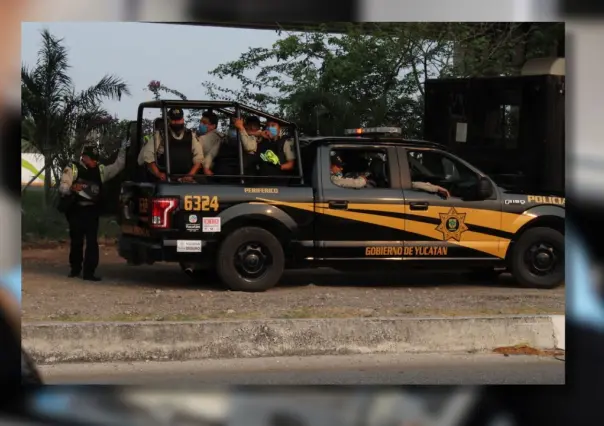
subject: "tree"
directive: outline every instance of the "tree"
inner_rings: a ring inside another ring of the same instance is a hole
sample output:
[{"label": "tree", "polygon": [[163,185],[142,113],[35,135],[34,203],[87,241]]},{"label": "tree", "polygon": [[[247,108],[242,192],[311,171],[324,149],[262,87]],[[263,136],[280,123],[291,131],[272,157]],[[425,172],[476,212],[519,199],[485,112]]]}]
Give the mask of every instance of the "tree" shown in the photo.
[{"label": "tree", "polygon": [[459,23],[351,24],[343,26],[343,34],[329,34],[323,29],[299,33],[278,32],[282,37],[270,48],[252,47],[237,59],[218,66],[210,74],[221,79],[237,79],[241,84],[241,90],[233,90],[210,83],[208,93],[213,98],[237,100],[282,116],[297,123],[302,131],[309,134],[341,134],[345,128],[364,126],[393,125],[402,127],[407,137],[421,137],[423,109],[424,83],[428,78],[463,77],[486,75],[511,75],[517,73],[526,59],[544,54],[554,39],[559,40],[560,26],[556,24],[492,23]]},{"label": "tree", "polygon": [[[85,90],[77,92],[68,73],[70,68],[67,49],[62,40],[52,36],[46,28],[41,32],[42,43],[35,66],[22,65],[21,79],[22,87],[22,114],[27,130],[27,142],[45,157],[45,199],[48,205],[50,198],[50,188],[54,166],[68,158],[72,158],[74,153],[92,131],[107,125],[107,112],[101,106],[103,99],[120,99],[124,95],[131,95],[127,85],[119,76],[105,75],[96,84]],[[54,170],[56,180],[57,170]]]}]

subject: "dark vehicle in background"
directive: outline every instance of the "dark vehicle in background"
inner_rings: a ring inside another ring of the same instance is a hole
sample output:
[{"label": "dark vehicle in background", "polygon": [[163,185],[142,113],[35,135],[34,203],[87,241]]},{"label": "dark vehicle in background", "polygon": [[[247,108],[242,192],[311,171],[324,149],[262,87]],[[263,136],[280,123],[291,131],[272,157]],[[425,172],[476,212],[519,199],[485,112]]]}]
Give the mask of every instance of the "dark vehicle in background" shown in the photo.
[{"label": "dark vehicle in background", "polygon": [[426,80],[425,91],[424,138],[444,145],[452,152],[471,162],[485,172],[500,185],[510,189],[562,193],[565,187],[565,79],[563,58],[543,58],[527,62],[519,76],[507,77],[487,77]]},{"label": "dark vehicle in background", "polygon": [[[212,101],[159,101],[140,105],[136,137],[131,144],[126,171],[127,180],[122,183],[119,212],[121,231],[118,253],[131,264],[150,264],[161,261],[181,263],[182,269],[215,270],[223,283],[232,290],[263,291],[277,285],[285,268],[328,266],[340,269],[399,268],[405,266],[437,268],[470,268],[487,272],[501,267],[511,271],[521,285],[548,289],[560,285],[564,278],[564,198],[550,194],[512,192],[496,185],[490,177],[436,143],[403,139],[398,128],[355,129],[347,136],[299,138],[295,125],[241,104]],[[143,108],[161,107],[165,118],[167,108],[211,108],[228,116],[251,114],[280,121],[295,141],[298,163],[290,176],[259,176],[245,169],[241,143],[235,154],[240,165],[240,175],[197,176],[194,183],[182,183],[167,169],[168,180],[163,183],[146,181],[135,163],[143,136],[141,122]],[[331,159],[335,156],[342,158],[347,173],[364,174],[372,185],[359,189],[343,188],[335,184],[330,175]],[[449,198],[415,189],[412,182],[425,182],[444,187],[451,193]]]}]

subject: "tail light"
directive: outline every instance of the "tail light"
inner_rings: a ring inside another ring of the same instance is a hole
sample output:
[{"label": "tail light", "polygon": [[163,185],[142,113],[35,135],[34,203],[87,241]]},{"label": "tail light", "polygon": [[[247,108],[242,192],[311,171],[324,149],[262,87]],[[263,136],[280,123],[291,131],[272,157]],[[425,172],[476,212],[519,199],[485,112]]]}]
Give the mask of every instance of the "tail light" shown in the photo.
[{"label": "tail light", "polygon": [[156,198],[151,200],[151,213],[150,228],[165,229],[170,227],[171,221],[171,214],[179,206],[179,199],[175,198]]}]

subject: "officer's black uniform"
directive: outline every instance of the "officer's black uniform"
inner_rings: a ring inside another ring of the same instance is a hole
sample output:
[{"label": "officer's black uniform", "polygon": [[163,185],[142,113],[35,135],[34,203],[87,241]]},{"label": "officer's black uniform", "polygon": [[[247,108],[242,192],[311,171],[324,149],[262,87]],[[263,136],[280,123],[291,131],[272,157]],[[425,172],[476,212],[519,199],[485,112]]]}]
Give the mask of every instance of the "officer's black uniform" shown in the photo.
[{"label": "officer's black uniform", "polygon": [[[240,165],[239,161],[240,141],[237,133],[228,133],[225,138],[225,142],[221,143],[217,156],[214,159],[214,165],[213,170],[215,175],[225,175],[236,176],[240,175]],[[249,153],[242,148],[244,172],[245,175],[254,175],[256,166],[255,161],[255,154]],[[234,178],[232,179],[224,179],[223,182],[238,182],[239,178]]]},{"label": "officer's black uniform", "polygon": [[[285,154],[285,142],[292,138],[283,136],[275,140],[265,139],[258,143],[258,147],[255,156],[259,176],[290,176],[292,171],[287,171],[281,170],[281,165],[285,164],[288,161]],[[287,178],[282,181],[287,183]]]},{"label": "officer's black uniform", "polygon": [[[191,147],[193,142],[193,135],[192,131],[188,129],[184,129],[184,134],[181,140],[174,138],[172,132],[168,132],[168,139],[170,154],[170,173],[173,175],[184,175],[189,173],[193,160],[193,155]],[[166,157],[165,152],[158,156],[157,162],[158,166],[165,168],[166,164]],[[165,137],[162,131],[162,137]]]},{"label": "officer's black uniform", "polygon": [[[74,183],[88,185],[88,191],[82,191],[91,197],[86,199],[81,193],[75,194],[74,204],[65,212],[69,226],[70,238],[71,242],[69,260],[72,276],[78,276],[83,269],[83,278],[91,280],[99,280],[93,275],[99,263],[98,235],[100,212],[100,194],[103,184],[100,167],[88,168],[76,163],[77,177]],[[86,240],[86,248],[84,254],[84,240]]]},{"label": "officer's black uniform", "polygon": [[[70,248],[69,261],[71,269],[69,277],[77,277],[82,271],[84,280],[97,281],[101,280],[94,275],[99,262],[98,232],[101,209],[101,200],[104,182],[114,177],[123,169],[125,158],[125,151],[122,151],[114,164],[107,166],[98,164],[94,167],[87,167],[79,163],[74,163],[64,171],[64,176],[70,171],[73,180],[65,184],[70,187],[74,184],[81,184],[85,187],[79,192],[72,192],[62,197],[59,207],[65,214],[69,225],[70,241]],[[99,154],[97,148],[89,146],[83,149],[82,156],[88,156],[93,160],[98,161]],[[86,243],[86,248],[84,253],[84,239]],[[62,186],[65,178],[62,178]]]}]

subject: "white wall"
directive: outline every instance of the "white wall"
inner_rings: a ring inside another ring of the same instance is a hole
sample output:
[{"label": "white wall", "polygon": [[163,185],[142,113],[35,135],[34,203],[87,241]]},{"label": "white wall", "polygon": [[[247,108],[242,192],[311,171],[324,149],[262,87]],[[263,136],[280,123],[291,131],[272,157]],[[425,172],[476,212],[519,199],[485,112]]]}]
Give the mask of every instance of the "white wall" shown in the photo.
[{"label": "white wall", "polygon": [[[21,176],[22,185],[26,185],[44,166],[44,156],[41,154],[26,153],[22,153],[21,155],[22,161]],[[42,186],[44,183],[44,172],[32,183],[32,186]]]}]

